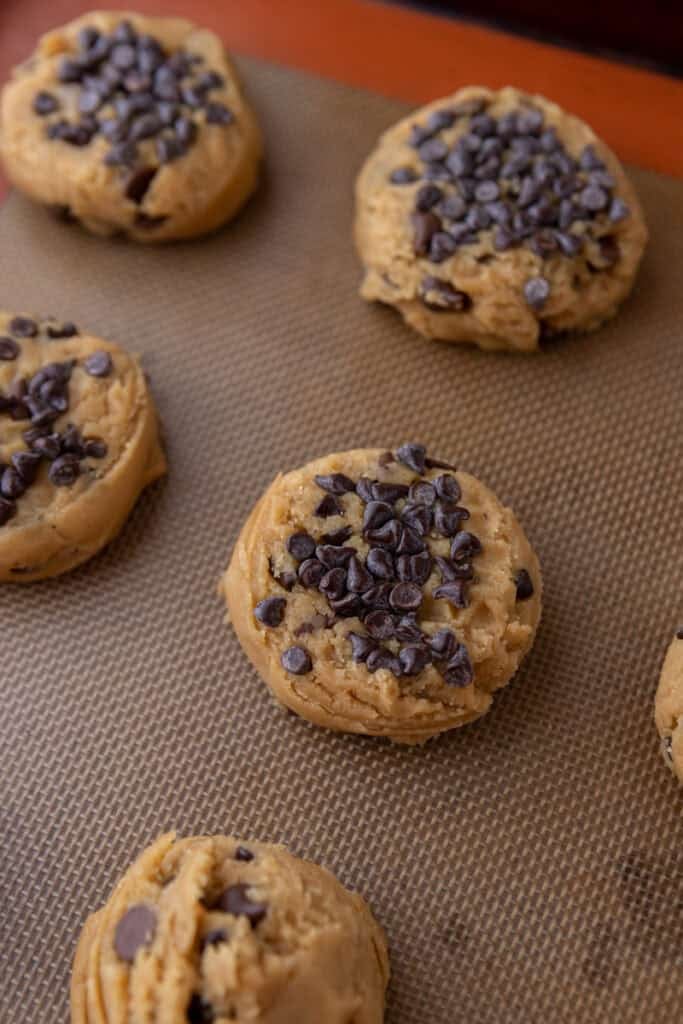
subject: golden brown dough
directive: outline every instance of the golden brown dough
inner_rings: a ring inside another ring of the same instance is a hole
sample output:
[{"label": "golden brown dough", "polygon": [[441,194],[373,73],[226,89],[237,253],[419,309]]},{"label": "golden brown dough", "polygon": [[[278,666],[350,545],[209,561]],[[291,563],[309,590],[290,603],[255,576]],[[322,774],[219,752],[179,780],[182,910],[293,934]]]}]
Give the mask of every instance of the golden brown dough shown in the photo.
[{"label": "golden brown dough", "polygon": [[662,668],[655,700],[655,721],[661,740],[662,752],[666,762],[679,779],[683,783],[683,626],[675,634],[668,649]]}]

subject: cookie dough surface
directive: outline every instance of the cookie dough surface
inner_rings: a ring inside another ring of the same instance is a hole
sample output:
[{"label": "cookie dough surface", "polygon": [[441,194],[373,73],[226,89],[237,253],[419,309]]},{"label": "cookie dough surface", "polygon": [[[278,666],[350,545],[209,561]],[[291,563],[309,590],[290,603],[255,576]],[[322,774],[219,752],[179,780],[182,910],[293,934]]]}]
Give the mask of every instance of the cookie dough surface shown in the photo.
[{"label": "cookie dough surface", "polygon": [[166,471],[165,459],[159,445],[156,410],[139,362],[116,345],[93,336],[68,323],[0,312],[0,581],[26,582],[60,574],[90,558],[118,533],[142,489]]},{"label": "cookie dough surface", "polygon": [[533,641],[541,610],[541,578],[538,562],[515,516],[478,479],[428,457],[421,445],[404,445],[395,453],[370,448],[333,454],[276,478],[258,503],[241,531],[221,586],[233,625],[243,648],[277,699],[306,719],[335,730],[383,736],[414,744],[483,715],[490,707],[494,691],[510,680]]},{"label": "cookie dough surface", "polygon": [[683,626],[677,630],[672,640],[663,664],[655,700],[655,721],[661,740],[662,752],[666,762],[679,779],[683,783]]},{"label": "cookie dough surface", "polygon": [[381,1024],[389,970],[385,939],[360,895],[346,891],[326,869],[293,856],[283,847],[220,836],[180,839],[168,833],[145,850],[120,881],[105,906],[87,920],[76,951],[71,982],[71,1024],[227,1024]]},{"label": "cookie dough surface", "polygon": [[9,179],[30,197],[82,222],[92,232],[105,235],[121,232],[138,241],[147,242],[190,237],[211,231],[234,215],[256,186],[261,150],[260,132],[231,62],[217,36],[184,20],[99,11],[90,13],[41,37],[35,53],[15,70],[0,99],[0,151]]},{"label": "cookie dough surface", "polygon": [[631,289],[648,235],[636,193],[615,156],[585,123],[544,98],[528,95],[510,87],[497,91],[470,86],[418,110],[385,132],[362,168],[356,186],[356,242],[365,270],[361,296],[395,306],[411,326],[426,337],[455,342],[473,342],[485,349],[538,350],[540,339],[570,330],[592,330],[612,316]]}]

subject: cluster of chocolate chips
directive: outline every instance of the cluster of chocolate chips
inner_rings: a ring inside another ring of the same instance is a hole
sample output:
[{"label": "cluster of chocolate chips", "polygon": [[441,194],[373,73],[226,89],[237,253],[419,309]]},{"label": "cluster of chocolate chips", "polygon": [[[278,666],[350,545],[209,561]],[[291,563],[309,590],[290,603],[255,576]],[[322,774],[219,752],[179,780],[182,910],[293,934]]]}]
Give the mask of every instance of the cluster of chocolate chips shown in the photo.
[{"label": "cluster of chocolate chips", "polygon": [[[32,424],[22,435],[27,446],[26,450],[13,453],[8,466],[0,462],[0,526],[8,522],[16,513],[16,502],[34,482],[42,461],[49,462],[48,478],[56,486],[71,486],[81,473],[81,461],[86,458],[103,458],[108,451],[105,442],[96,437],[83,438],[78,428],[70,424],[61,432],[54,431],[54,422],[69,409],[69,381],[77,360],[47,363],[30,378],[22,377],[16,379],[6,394],[0,392],[0,414],[6,414],[16,421],[28,420]],[[20,345],[16,338],[34,338],[42,331],[39,324],[30,318],[16,317],[9,323],[9,335],[0,337],[0,360],[13,361],[20,355]],[[84,368],[91,376],[102,377],[110,374],[113,366],[109,352],[97,351],[84,361]],[[79,333],[73,323],[60,324],[48,322],[43,331],[51,339],[71,337]]]},{"label": "cluster of chocolate chips", "polygon": [[[430,481],[424,478],[427,469],[438,468],[454,471],[454,467],[428,457],[423,445],[405,444],[394,454],[387,452],[379,460],[385,465],[398,460],[417,475],[411,484],[383,482],[362,477],[356,482],[341,472],[314,478],[324,495],[315,510],[315,516],[343,515],[342,495],[354,492],[364,504],[362,534],[369,548],[364,560],[357,549],[347,543],[354,531],[348,526],[316,538],[300,530],[287,539],[287,551],[297,563],[297,572],[281,574],[275,578],[288,591],[297,585],[323,593],[333,617],[319,616],[324,627],[339,619],[355,617],[361,620],[365,632],[348,632],[352,659],[364,663],[370,672],[385,668],[397,676],[415,676],[430,664],[436,664],[447,685],[468,686],[473,680],[473,668],[466,648],[448,628],[429,636],[421,630],[418,619],[425,594],[424,588],[435,567],[441,579],[430,595],[464,609],[468,604],[468,585],[474,576],[473,559],[483,550],[478,536],[462,528],[470,514],[460,503],[461,489],[456,477],[447,471]],[[288,599],[273,595],[258,603],[253,611],[258,621],[272,629],[282,624]],[[311,654],[302,646],[295,645],[282,652],[281,665],[292,674],[304,674],[312,670]],[[525,570],[517,576],[517,595],[520,600],[530,597],[534,589]],[[429,536],[449,539],[449,557],[431,554]]]},{"label": "cluster of chocolate chips", "polygon": [[[223,76],[203,67],[203,57],[179,50],[169,55],[154,36],[138,33],[130,22],[122,21],[109,35],[90,27],[83,28],[79,34],[77,54],[63,58],[58,68],[59,82],[78,85],[78,121],[69,121],[60,115],[60,100],[53,92],[41,91],[35,97],[33,107],[37,115],[50,118],[46,126],[47,137],[76,146],[86,146],[99,133],[111,144],[105,158],[106,164],[132,167],[139,163],[138,144],[154,137],[157,162],[164,164],[182,156],[195,141],[201,119],[210,124],[227,125],[235,119],[227,105],[211,99],[211,93],[224,85]],[[156,169],[145,165],[127,181],[127,195],[136,202],[140,201],[150,184]]]},{"label": "cluster of chocolate chips", "polygon": [[[524,243],[543,259],[558,254],[574,258],[579,252],[597,217],[614,224],[629,216],[629,208],[615,192],[615,180],[590,144],[574,159],[566,149],[553,126],[546,126],[543,112],[530,104],[496,118],[486,112],[488,102],[481,98],[434,111],[423,124],[414,124],[409,140],[420,161],[419,172],[410,164],[393,169],[388,178],[393,185],[402,186],[424,181],[416,191],[412,219],[414,252],[435,264],[445,261],[463,247],[481,241],[482,232],[490,232],[494,250],[501,252]],[[430,275],[422,281],[421,294],[424,304],[437,311],[459,311],[469,307],[469,297],[446,282]],[[612,235],[596,237],[599,255],[591,258],[591,268],[598,271],[613,265],[619,258],[618,244]],[[524,291],[527,304],[540,311],[551,291],[545,277],[530,278]],[[453,128],[464,128],[452,144],[443,136]]]}]

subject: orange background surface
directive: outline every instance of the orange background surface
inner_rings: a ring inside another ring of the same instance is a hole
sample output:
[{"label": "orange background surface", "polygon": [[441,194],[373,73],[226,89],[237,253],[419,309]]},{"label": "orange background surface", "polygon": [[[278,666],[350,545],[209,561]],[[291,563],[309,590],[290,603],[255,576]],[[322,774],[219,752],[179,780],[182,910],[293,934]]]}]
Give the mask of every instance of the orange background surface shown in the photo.
[{"label": "orange background surface", "polygon": [[[683,177],[683,81],[449,19],[425,15],[400,7],[367,0],[135,0],[134,9],[147,13],[184,15],[219,32],[229,50],[296,67],[415,103],[444,95],[465,84],[483,84],[495,87],[510,84],[543,93],[586,119],[625,161]],[[94,7],[81,0],[2,0],[0,7],[0,78],[5,79],[13,66],[29,54],[37,35]],[[130,9],[131,4],[101,4],[116,9]]]}]

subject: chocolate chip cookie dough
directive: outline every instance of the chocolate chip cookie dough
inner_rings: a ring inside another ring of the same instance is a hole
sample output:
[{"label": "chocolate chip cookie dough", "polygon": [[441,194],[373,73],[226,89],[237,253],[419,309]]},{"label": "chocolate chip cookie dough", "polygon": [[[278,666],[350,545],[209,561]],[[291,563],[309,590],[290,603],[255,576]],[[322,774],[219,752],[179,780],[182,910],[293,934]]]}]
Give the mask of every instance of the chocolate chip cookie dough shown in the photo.
[{"label": "chocolate chip cookie dough", "polygon": [[655,721],[661,740],[661,749],[666,762],[682,783],[683,781],[683,626],[677,630],[672,640],[663,664],[655,700]]},{"label": "chocolate chip cookie dough", "polygon": [[145,850],[120,881],[106,905],[86,921],[74,959],[71,989],[71,1024],[144,1024],[153,1021],[175,1024],[381,1024],[389,966],[384,936],[361,897],[348,891],[324,868],[292,856],[283,847],[220,836],[181,839],[168,833]]},{"label": "chocolate chip cookie dough", "polygon": [[139,362],[117,346],[78,329],[73,323],[0,312],[0,581],[26,582],[63,573],[91,557],[118,533],[142,489],[166,471],[165,458],[159,446],[156,411]]},{"label": "chocolate chip cookie dough", "polygon": [[30,197],[82,222],[90,231],[103,235],[121,232],[138,241],[147,242],[192,237],[212,230],[233,216],[255,188],[262,145],[258,126],[243,94],[234,68],[217,36],[182,19],[149,17],[111,12],[92,12],[41,37],[34,55],[16,69],[0,100],[0,151],[9,179]]},{"label": "chocolate chip cookie dough", "polygon": [[356,241],[365,270],[361,296],[395,306],[410,325],[426,337],[455,342],[473,342],[485,349],[537,351],[541,339],[570,330],[591,331],[613,315],[631,289],[648,235],[637,196],[616,157],[586,124],[541,96],[530,96],[510,87],[497,91],[471,86],[421,109],[386,131],[362,168],[356,187]]},{"label": "chocolate chip cookie dough", "polygon": [[541,578],[538,562],[514,514],[474,477],[432,457],[418,444],[405,444],[396,451],[356,450],[331,455],[276,478],[256,506],[242,529],[221,586],[233,626],[245,651],[278,700],[311,722],[336,730],[390,737],[397,742],[417,743],[483,715],[491,705],[493,692],[507,683],[532,645],[541,610]]}]

